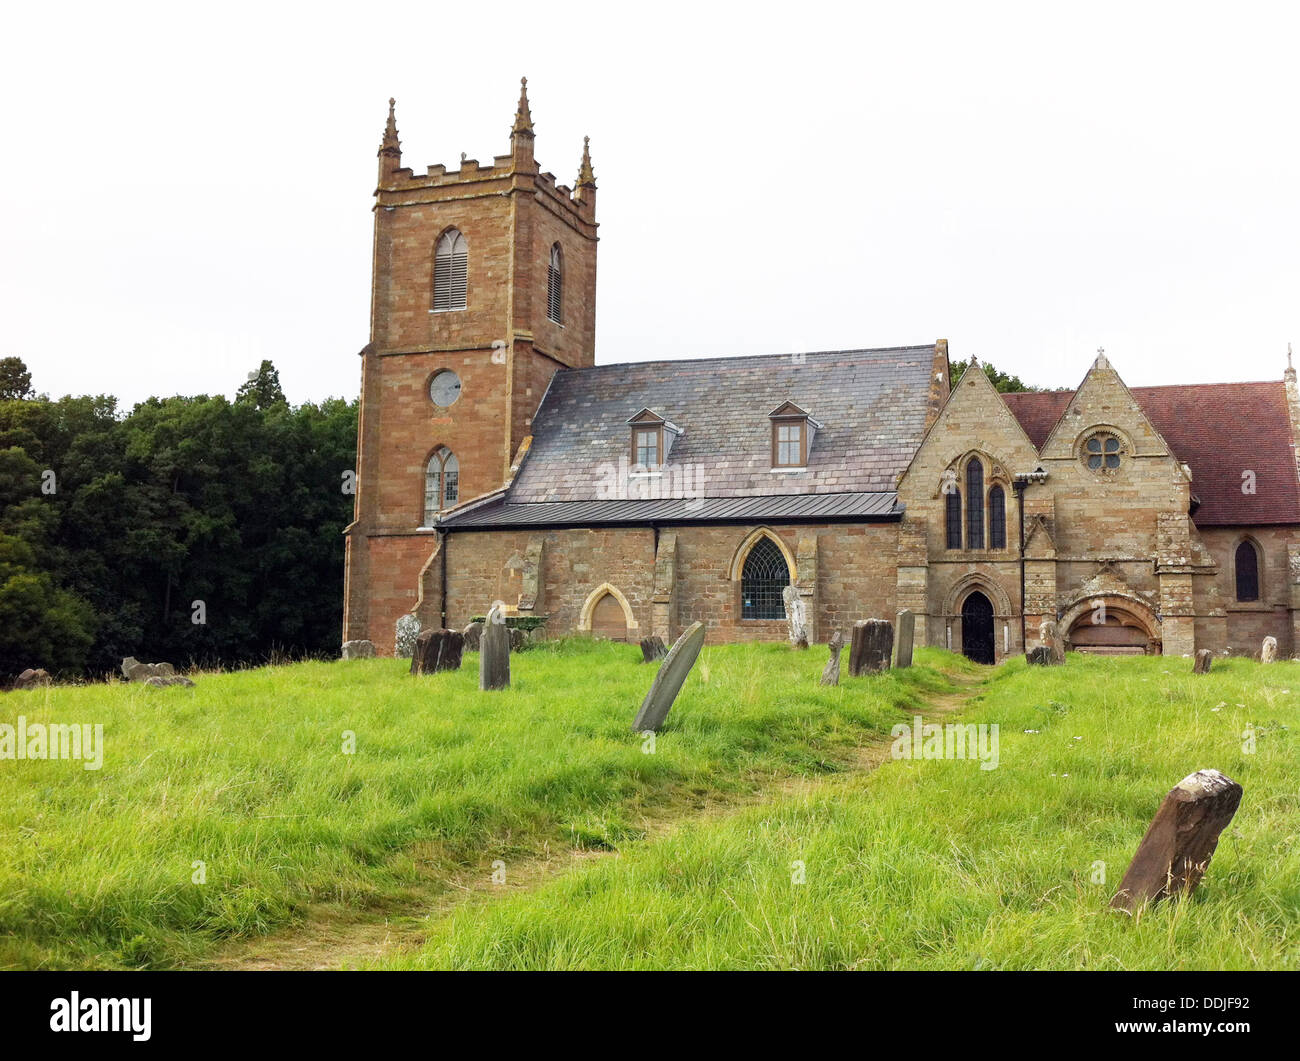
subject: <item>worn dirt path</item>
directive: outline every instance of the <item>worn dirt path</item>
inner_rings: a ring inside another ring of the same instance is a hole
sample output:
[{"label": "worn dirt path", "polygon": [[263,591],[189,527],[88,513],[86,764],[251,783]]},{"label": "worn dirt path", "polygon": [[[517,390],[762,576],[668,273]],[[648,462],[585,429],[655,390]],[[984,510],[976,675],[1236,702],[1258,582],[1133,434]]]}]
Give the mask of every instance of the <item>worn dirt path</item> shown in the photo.
[{"label": "worn dirt path", "polygon": [[[468,866],[448,877],[443,867],[376,908],[360,909],[335,903],[310,906],[303,921],[272,935],[235,940],[197,967],[208,969],[268,970],[314,970],[347,968],[421,947],[432,923],[464,905],[491,903],[504,896],[534,889],[548,880],[597,860],[620,857],[620,851],[563,848],[548,843],[535,855],[508,863],[505,884],[493,883],[489,864]],[[848,783],[888,761],[891,741],[885,737],[857,747],[841,774],[758,779],[754,792],[743,796],[702,798],[691,804],[647,812],[638,823],[645,836],[635,844],[651,843],[688,823],[705,821],[783,797]],[[982,690],[984,677],[949,676],[956,689],[929,699],[921,713],[929,721],[958,711]]]}]

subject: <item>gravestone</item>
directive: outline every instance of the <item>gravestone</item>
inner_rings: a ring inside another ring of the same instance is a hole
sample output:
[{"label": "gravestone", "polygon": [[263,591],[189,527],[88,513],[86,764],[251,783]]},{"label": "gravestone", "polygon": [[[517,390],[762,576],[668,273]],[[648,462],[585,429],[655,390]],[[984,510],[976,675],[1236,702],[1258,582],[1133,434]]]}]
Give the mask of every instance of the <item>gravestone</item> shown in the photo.
[{"label": "gravestone", "polygon": [[408,613],[400,617],[395,624],[394,654],[396,658],[410,658],[413,654],[416,639],[420,633],[421,625],[419,621],[415,616]]},{"label": "gravestone", "polygon": [[1195,654],[1193,674],[1205,674],[1210,672],[1212,664],[1212,654],[1210,650],[1206,649],[1200,649]]},{"label": "gravestone", "polygon": [[697,621],[685,630],[665,656],[649,690],[632,724],[633,731],[640,733],[648,730],[657,732],[665,720],[686,678],[697,660],[705,639],[705,628],[703,623]]},{"label": "gravestone", "polygon": [[464,640],[464,651],[479,651],[481,638],[484,624],[481,622],[471,622],[465,626],[462,632]]},{"label": "gravestone", "polygon": [[142,683],[147,688],[160,688],[176,686],[194,687],[195,683],[187,677],[173,674],[169,675],[156,675],[146,678]]},{"label": "gravestone", "polygon": [[374,643],[368,640],[351,640],[343,643],[341,647],[341,659],[349,659],[374,658],[376,654]]},{"label": "gravestone", "polygon": [[1065,664],[1065,656],[1064,641],[1061,636],[1056,622],[1051,619],[1044,619],[1040,625],[1040,642],[1049,649],[1051,656],[1051,663],[1057,665]]},{"label": "gravestone", "polygon": [[143,683],[154,677],[170,678],[175,676],[175,669],[172,664],[164,662],[153,664],[143,663],[129,656],[123,659],[121,666],[122,673],[129,681]]},{"label": "gravestone", "polygon": [[853,677],[880,672],[889,668],[894,636],[893,625],[887,620],[872,618],[855,622],[850,648],[849,673]]},{"label": "gravestone", "polygon": [[497,600],[489,609],[480,639],[480,690],[506,689],[510,684],[510,630],[505,624],[505,604]]},{"label": "gravestone", "polygon": [[1055,664],[1052,652],[1049,646],[1040,644],[1026,653],[1026,659],[1028,664],[1032,666],[1050,666]]},{"label": "gravestone", "polygon": [[512,652],[522,651],[529,646],[529,635],[523,629],[516,627],[510,627],[509,632],[510,648]]},{"label": "gravestone", "polygon": [[807,616],[807,608],[795,585],[786,585],[782,593],[788,628],[788,636],[791,644],[796,648],[805,649],[809,647],[809,634]]},{"label": "gravestone", "polygon": [[15,691],[33,688],[40,686],[48,686],[52,684],[52,679],[50,674],[42,668],[28,668],[19,674],[13,686]]},{"label": "gravestone", "polygon": [[1110,906],[1131,913],[1145,902],[1155,903],[1177,893],[1190,895],[1203,877],[1222,831],[1230,822],[1239,806],[1243,792],[1241,785],[1214,769],[1199,770],[1185,778],[1168,793],[1145,834]]},{"label": "gravestone", "polygon": [[1277,653],[1277,640],[1274,636],[1269,636],[1264,638],[1261,649],[1260,663],[1272,663],[1276,661]]},{"label": "gravestone", "polygon": [[460,632],[446,629],[423,631],[418,635],[412,657],[410,673],[414,675],[428,674],[461,668],[464,638]]},{"label": "gravestone", "polygon": [[915,615],[910,609],[904,609],[897,614],[896,623],[896,636],[894,668],[906,668],[912,666],[914,645]]},{"label": "gravestone", "polygon": [[830,654],[819,683],[824,686],[838,686],[840,677],[840,656],[844,644],[842,632],[838,629],[834,631],[828,646]]},{"label": "gravestone", "polygon": [[643,663],[649,663],[661,659],[665,656],[668,650],[664,640],[657,635],[640,640],[640,646],[643,653]]}]

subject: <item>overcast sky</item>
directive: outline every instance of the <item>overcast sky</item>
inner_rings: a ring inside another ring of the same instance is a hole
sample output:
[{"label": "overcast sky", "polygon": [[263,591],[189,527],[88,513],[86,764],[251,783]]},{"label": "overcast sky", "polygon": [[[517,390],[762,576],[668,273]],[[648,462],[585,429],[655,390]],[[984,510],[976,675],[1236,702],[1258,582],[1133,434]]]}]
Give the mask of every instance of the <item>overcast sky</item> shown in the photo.
[{"label": "overcast sky", "polygon": [[571,184],[588,134],[599,186],[598,362],[913,344],[948,337],[954,359],[974,354],[1039,385],[1076,386],[1100,345],[1130,384],[1281,378],[1288,340],[1300,343],[1297,15],[1280,5],[802,3],[773,5],[446,4],[373,5],[181,4],[9,5],[0,65],[0,355],[22,355],[43,392],[114,392],[128,405],[152,394],[232,393],[263,356],[274,360],[291,401],[358,393],[358,349],[367,343],[372,194],[387,98],[395,95],[405,166],[505,154],[521,74],[528,75],[539,164]]}]

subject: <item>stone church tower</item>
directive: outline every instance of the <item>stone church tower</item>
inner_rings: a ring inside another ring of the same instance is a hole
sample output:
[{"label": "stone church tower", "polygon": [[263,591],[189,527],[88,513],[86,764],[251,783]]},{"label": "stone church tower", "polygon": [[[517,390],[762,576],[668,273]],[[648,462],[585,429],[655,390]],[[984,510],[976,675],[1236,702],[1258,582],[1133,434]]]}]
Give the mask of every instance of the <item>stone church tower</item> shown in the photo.
[{"label": "stone church tower", "polygon": [[344,640],[364,638],[391,645],[395,620],[415,606],[425,580],[440,574],[424,570],[437,549],[437,514],[458,503],[499,490],[522,458],[534,413],[554,373],[562,367],[587,367],[594,363],[596,256],[596,184],[586,143],[573,189],[538,168],[525,78],[510,136],[510,150],[485,166],[463,156],[458,170],[435,164],[419,175],[403,166],[392,100],[380,150],[375,201],[370,343],[363,350],[355,519],[347,529]]}]

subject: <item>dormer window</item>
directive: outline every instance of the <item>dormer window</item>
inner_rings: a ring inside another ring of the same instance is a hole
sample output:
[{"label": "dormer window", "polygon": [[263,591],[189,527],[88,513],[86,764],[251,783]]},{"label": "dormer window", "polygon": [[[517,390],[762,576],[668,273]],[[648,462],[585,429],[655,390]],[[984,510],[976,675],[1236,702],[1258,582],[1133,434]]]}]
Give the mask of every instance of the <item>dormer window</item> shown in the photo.
[{"label": "dormer window", "polygon": [[804,410],[788,400],[769,414],[772,426],[771,461],[773,471],[806,468],[809,453],[815,432],[821,425]]},{"label": "dormer window", "polygon": [[641,472],[657,470],[665,464],[673,442],[682,432],[680,428],[648,408],[643,409],[628,420],[631,430],[631,462],[634,469]]}]

